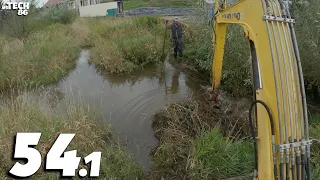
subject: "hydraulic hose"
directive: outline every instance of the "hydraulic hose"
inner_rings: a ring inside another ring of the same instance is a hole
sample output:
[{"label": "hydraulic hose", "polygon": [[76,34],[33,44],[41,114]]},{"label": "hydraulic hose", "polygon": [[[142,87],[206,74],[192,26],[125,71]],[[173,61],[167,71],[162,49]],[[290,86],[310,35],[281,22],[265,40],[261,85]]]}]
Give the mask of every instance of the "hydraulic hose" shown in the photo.
[{"label": "hydraulic hose", "polygon": [[290,173],[290,170],[289,163],[287,160],[286,165],[286,180],[290,180],[290,175],[289,177]]},{"label": "hydraulic hose", "polygon": [[275,179],[278,179],[278,172],[276,163],[275,158],[275,142],[274,138],[275,134],[274,125],[274,121],[270,110],[266,103],[260,100],[255,100],[251,105],[249,109],[249,122],[251,133],[253,140],[254,145],[255,161],[254,168],[255,166],[255,176],[257,176],[258,168],[258,153],[257,142],[255,136],[254,127],[252,119],[252,110],[254,106],[258,103],[262,105],[263,105],[267,112],[269,117],[271,129],[272,137],[272,145],[273,153],[274,169],[274,173]]},{"label": "hydraulic hose", "polygon": [[284,176],[284,175],[283,172],[284,174],[283,167],[283,163],[281,163],[280,166],[280,179],[283,180]]},{"label": "hydraulic hose", "polygon": [[292,171],[291,169],[292,175],[292,180],[293,180],[297,179],[295,177],[295,164],[292,164]]},{"label": "hydraulic hose", "polygon": [[307,168],[306,166],[307,176],[308,178],[306,179],[311,180],[312,178],[311,177],[311,173],[310,166],[311,168],[310,163],[310,159],[311,158],[307,157]]},{"label": "hydraulic hose", "polygon": [[305,166],[305,154],[302,154],[301,159],[301,165],[302,169],[301,167],[302,175],[302,180],[305,180],[306,175],[305,171],[306,173]]},{"label": "hydraulic hose", "polygon": [[300,180],[301,178],[300,170],[301,166],[301,160],[300,156],[297,156],[297,166],[296,164],[297,171],[297,180]]}]

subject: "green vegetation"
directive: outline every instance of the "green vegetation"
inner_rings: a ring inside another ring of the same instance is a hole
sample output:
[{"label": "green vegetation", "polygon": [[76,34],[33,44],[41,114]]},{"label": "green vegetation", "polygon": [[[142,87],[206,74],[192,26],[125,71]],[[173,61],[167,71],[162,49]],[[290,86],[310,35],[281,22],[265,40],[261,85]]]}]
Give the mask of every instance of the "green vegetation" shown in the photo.
[{"label": "green vegetation", "polygon": [[[75,12],[64,7],[43,12],[32,7],[28,16],[18,17],[12,14],[1,14],[0,21],[0,91],[7,90],[24,85],[50,84],[56,82],[74,67],[81,48],[86,47],[91,47],[91,57],[90,62],[98,67],[102,71],[106,71],[111,74],[131,73],[138,69],[142,69],[149,64],[162,65],[162,52],[164,25],[159,17],[109,18],[77,18]],[[152,175],[154,179],[164,178],[169,179],[220,179],[237,176],[245,176],[251,173],[253,169],[253,154],[252,145],[247,136],[248,130],[245,110],[240,108],[236,109],[232,106],[234,117],[221,110],[214,109],[212,103],[202,100],[172,104],[156,115],[153,124],[156,136],[160,139],[159,146],[153,151],[152,155],[154,162]],[[5,178],[7,172],[14,162],[11,158],[13,138],[16,132],[30,132],[39,131],[43,133],[41,141],[37,147],[43,155],[47,152],[58,134],[62,132],[78,133],[68,149],[78,149],[78,156],[84,156],[94,151],[102,151],[101,177],[108,178],[129,179],[142,178],[143,174],[141,169],[116,141],[112,134],[112,129],[92,112],[80,104],[68,103],[65,116],[58,115],[44,102],[26,97],[20,97],[16,99],[3,101],[0,105],[0,122],[4,125],[0,129],[0,161],[4,163],[0,167],[0,177]],[[297,22],[296,28],[298,37],[308,92],[319,95],[320,80],[319,68],[319,24],[320,18],[319,1],[312,0],[308,2],[295,1],[293,12]],[[240,27],[232,25],[228,27],[228,32],[222,81],[222,88],[234,96],[246,96],[252,93],[249,46]],[[211,29],[205,25],[198,22],[189,22],[191,32],[185,37],[186,46],[183,61],[202,79],[210,81],[212,57],[211,36]],[[310,125],[310,135],[315,139],[312,150],[312,172],[314,177],[320,177],[320,133],[320,115],[312,115]],[[125,10],[143,6],[174,7],[191,7],[196,2],[189,0],[127,0],[125,4]],[[34,179],[58,179],[58,173],[45,173],[39,170]]]},{"label": "green vegetation", "polygon": [[229,177],[235,177],[241,175],[247,175],[252,173],[254,159],[253,152],[253,147],[250,142],[242,141],[233,141],[229,139],[224,137],[220,132],[219,127],[215,127],[214,129],[210,131],[203,134],[196,138],[194,145],[195,152],[194,155],[194,167],[191,169],[194,171],[193,176],[199,179],[225,179]]},{"label": "green vegetation", "polygon": [[[228,34],[226,40],[225,53],[223,65],[222,88],[229,93],[234,96],[238,96],[242,97],[251,94],[252,90],[251,75],[251,71],[250,54],[249,43],[243,37],[243,30],[240,26],[234,25],[228,25],[227,32]],[[210,82],[212,67],[212,39],[207,37],[212,37],[212,33],[211,29],[204,24],[194,23],[196,22],[189,22],[191,31],[186,37],[186,44],[184,56],[184,61],[192,67],[192,70],[196,71],[196,74],[199,74],[201,79],[204,79],[208,82]]]},{"label": "green vegetation", "polygon": [[141,7],[179,7],[190,7],[194,6],[196,2],[191,0],[153,0],[126,0],[128,1],[124,1],[124,9],[125,11],[130,10]]},{"label": "green vegetation", "polygon": [[[158,179],[163,176],[166,179],[224,179],[234,177],[240,177],[243,179],[250,179],[253,171],[253,163],[254,159],[253,152],[253,146],[248,134],[250,130],[246,124],[247,120],[247,114],[242,110],[248,108],[240,104],[235,105],[233,101],[228,105],[219,110],[211,107],[215,105],[203,100],[187,100],[189,101],[176,104],[170,104],[163,110],[155,115],[153,125],[156,137],[159,139],[159,146],[153,150],[152,156],[154,161],[153,168],[153,179]],[[320,150],[320,115],[314,114],[310,120],[310,137],[314,140],[311,151],[311,157],[312,173],[313,177],[320,177]],[[233,112],[234,116],[227,115]],[[238,107],[231,110],[230,107]]]},{"label": "green vegetation", "polygon": [[[48,84],[56,82],[75,66],[81,47],[91,47],[91,62],[101,69],[111,73],[130,73],[134,70],[143,68],[146,64],[160,64],[162,50],[163,32],[163,26],[160,22],[160,18],[154,17],[141,17],[120,19],[104,18],[82,19],[78,18],[74,23],[75,16],[73,12],[62,7],[58,9],[53,8],[45,12],[32,12],[27,20],[24,22],[16,16],[12,16],[12,22],[18,21],[17,26],[13,23],[6,26],[2,29],[3,34],[0,38],[1,55],[0,66],[0,91],[21,85]],[[35,15],[39,15],[38,19],[34,20]]]},{"label": "green vegetation", "polygon": [[[102,153],[100,176],[109,179],[130,179],[141,178],[143,174],[140,166],[135,163],[130,155],[127,154],[116,138],[112,136],[112,131],[111,126],[107,124],[100,118],[98,118],[97,114],[89,109],[84,102],[72,101],[67,101],[66,112],[61,114],[54,111],[49,105],[48,96],[45,95],[40,98],[33,98],[30,93],[22,94],[15,98],[13,97],[1,102],[0,107],[0,122],[2,125],[0,129],[0,161],[2,162],[0,166],[0,175],[1,179],[6,179],[7,173],[15,162],[12,158],[14,138],[17,132],[42,132],[39,144],[35,147],[41,154],[43,159],[60,133],[76,133],[76,135],[68,147],[66,151],[77,150],[77,157],[84,157],[95,151],[101,151]],[[59,179],[59,172],[44,172],[43,169],[44,162],[42,166],[36,174],[31,178],[36,179]],[[81,160],[79,169],[85,168],[89,170]]]},{"label": "green vegetation", "polygon": [[[183,103],[171,104],[162,111],[156,114],[153,124],[156,136],[159,140],[160,144],[153,152],[153,158],[154,162],[153,171],[154,178],[157,179],[162,176],[166,179],[220,179],[237,176],[245,176],[253,172],[253,148],[250,142],[245,140],[247,127],[237,129],[239,125],[247,124],[237,118],[229,116],[221,110],[215,110],[207,107],[212,107],[208,101],[194,101],[190,100]],[[239,131],[243,138],[239,139],[233,137],[239,137]],[[228,125],[232,130],[226,129]]]},{"label": "green vegetation", "polygon": [[76,65],[76,60],[80,51],[80,47],[74,32],[70,26],[75,17],[75,12],[62,7],[59,9],[53,8],[46,12],[40,11],[34,8],[30,8],[30,15],[19,17],[12,13],[6,13],[0,22],[2,26],[0,38],[0,76],[0,91],[7,90],[14,87],[29,85],[49,84],[58,81],[62,77],[72,68]]},{"label": "green vegetation", "polygon": [[[154,162],[153,171],[155,177],[158,178],[163,176],[167,179],[223,179],[234,176],[244,176],[253,172],[253,154],[251,141],[246,140],[245,132],[249,132],[248,127],[235,125],[239,117],[243,117],[244,110],[240,110],[237,114],[238,118],[226,117],[221,117],[221,113],[213,114],[207,111],[217,111],[214,106],[209,104],[203,101],[189,101],[181,103],[168,105],[164,110],[156,115],[153,123],[153,127],[159,140],[159,145],[152,154]],[[319,56],[319,27],[320,17],[319,1],[314,0],[306,2],[295,1],[293,12],[296,19],[297,19],[296,30],[303,65],[304,77],[307,83],[307,92],[315,96],[319,96]],[[229,25],[227,30],[228,32],[226,42],[222,81],[222,89],[235,97],[240,97],[251,95],[252,91],[250,55],[249,44],[243,37],[243,30],[240,26]],[[203,79],[210,80],[212,60],[211,41],[211,29],[204,24],[189,22],[191,32],[186,37],[186,42],[185,53],[181,63],[185,63],[192,70]],[[320,115],[312,114],[310,122],[310,136],[314,139],[311,152],[311,156],[312,174],[314,178],[320,177],[320,168],[319,164],[320,160]],[[231,133],[234,131],[240,131],[242,135],[236,137]],[[247,114],[244,119],[240,124],[247,121]],[[250,179],[247,176],[242,179]],[[229,123],[233,124],[230,128]],[[230,106],[234,108],[239,106]]]},{"label": "green vegetation", "polygon": [[[298,40],[304,75],[308,94],[319,98],[320,76],[318,69],[319,69],[319,57],[320,45],[318,39],[320,39],[319,35],[320,30],[319,26],[320,18],[319,1],[315,0],[309,1],[294,1],[293,12],[295,18],[297,22],[295,28]],[[228,25],[223,68],[222,77],[222,89],[234,96],[244,96],[252,94],[251,70],[249,43],[243,37],[243,30],[240,26],[234,25]],[[210,79],[212,60],[212,51],[211,38],[211,29],[205,24],[190,22],[191,35],[187,36],[184,61],[187,63],[200,74],[202,79]]]},{"label": "green vegetation", "polygon": [[300,50],[302,59],[302,64],[304,72],[304,75],[307,87],[310,94],[316,97],[319,97],[320,91],[319,89],[320,85],[320,74],[319,70],[320,66],[319,61],[320,43],[319,38],[320,40],[320,2],[316,0],[306,1],[298,0],[300,1],[294,1],[293,12],[295,19],[297,19],[296,31]]},{"label": "green vegetation", "polygon": [[320,163],[319,165],[320,159],[320,114],[315,114],[311,116],[310,121],[310,136],[313,140],[312,150],[311,152],[312,160],[311,158],[312,170],[312,176],[315,177],[320,177]]},{"label": "green vegetation", "polygon": [[75,41],[75,37],[74,33],[70,27],[66,25],[54,24],[36,33],[31,34],[25,42],[18,39],[7,38],[4,42],[0,64],[0,72],[1,76],[0,81],[0,89],[2,90],[26,84],[49,84],[57,81],[67,73],[72,68],[76,65],[76,61],[75,61],[79,54],[80,48]]},{"label": "green vegetation", "polygon": [[[143,68],[146,65],[151,63],[156,64],[161,61],[163,34],[163,26],[160,22],[160,18],[154,17],[134,17],[136,18],[113,19],[98,18],[92,19],[88,22],[86,22],[87,19],[77,21],[73,26],[80,36],[85,36],[83,39],[82,46],[91,46],[91,57],[90,62],[102,69],[110,73],[129,73],[134,70]],[[83,25],[83,24],[87,25],[86,30]]]}]

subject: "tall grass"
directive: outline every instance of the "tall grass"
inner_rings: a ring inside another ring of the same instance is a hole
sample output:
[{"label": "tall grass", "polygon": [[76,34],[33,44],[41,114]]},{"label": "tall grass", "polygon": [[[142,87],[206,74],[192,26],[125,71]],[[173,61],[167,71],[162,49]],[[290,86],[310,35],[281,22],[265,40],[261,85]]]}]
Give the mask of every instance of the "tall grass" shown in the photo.
[{"label": "tall grass", "polygon": [[64,7],[56,8],[52,8],[48,10],[38,9],[35,6],[32,1],[28,16],[18,16],[15,14],[7,11],[0,23],[1,28],[0,43],[0,91],[7,90],[19,86],[49,84],[56,82],[68,72],[71,68],[75,67],[77,58],[80,51],[80,44],[73,30],[70,26],[76,16],[75,12]]},{"label": "tall grass", "polygon": [[[253,155],[253,147],[251,142],[239,140],[233,141],[223,136],[219,129],[219,127],[215,127],[214,129],[203,134],[196,138],[194,145],[194,164],[192,169],[194,172],[193,179],[225,179],[229,177],[247,176],[252,173],[253,169],[254,156]],[[246,177],[249,179],[251,177]]]},{"label": "tall grass", "polygon": [[[93,152],[98,151],[102,152],[101,166],[99,178],[116,179],[132,179],[142,177],[142,169],[134,162],[132,157],[124,151],[124,147],[119,144],[117,139],[112,134],[112,127],[105,122],[83,102],[73,101],[68,101],[63,113],[58,113],[49,106],[48,96],[44,95],[35,99],[30,92],[25,94],[21,94],[17,97],[7,99],[0,103],[0,122],[2,125],[0,128],[0,161],[2,162],[0,166],[0,175],[1,179],[6,179],[8,172],[15,162],[12,158],[12,154],[14,145],[14,137],[17,132],[42,132],[39,144],[35,147],[41,154],[43,160],[60,133],[76,133],[75,137],[71,142],[66,151],[71,150],[77,150],[77,156],[82,158]],[[42,166],[32,179],[60,179],[60,172],[43,172],[44,161],[42,161]],[[79,169],[84,168],[89,169],[81,160]],[[76,179],[81,179],[76,177]]]},{"label": "tall grass", "polygon": [[0,90],[8,89],[8,88],[26,84],[49,84],[55,82],[65,75],[68,71],[76,65],[76,60],[80,52],[80,48],[76,40],[76,36],[70,26],[59,24],[54,24],[39,32],[31,34],[25,42],[14,38],[10,38],[2,39],[3,46],[2,51],[2,57],[0,60]]},{"label": "tall grass", "polygon": [[[89,20],[91,21],[86,23],[88,27],[85,31],[80,25],[73,25],[77,32],[78,31],[87,32],[87,37],[83,42],[82,40],[83,46],[91,46],[91,57],[90,62],[110,73],[114,73],[118,74],[123,73],[129,73],[134,70],[143,68],[146,64],[155,64],[159,63],[161,54],[163,37],[161,31],[163,28],[160,23],[160,19],[156,17],[138,17],[134,18],[114,19],[97,18]],[[80,24],[80,21],[76,22]]]}]

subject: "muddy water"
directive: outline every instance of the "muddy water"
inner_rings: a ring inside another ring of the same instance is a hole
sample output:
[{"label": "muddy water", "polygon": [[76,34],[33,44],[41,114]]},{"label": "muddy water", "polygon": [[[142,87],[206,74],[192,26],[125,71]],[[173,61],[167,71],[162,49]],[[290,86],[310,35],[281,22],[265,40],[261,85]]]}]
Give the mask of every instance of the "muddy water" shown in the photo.
[{"label": "muddy water", "polygon": [[151,162],[148,155],[158,142],[151,127],[152,115],[162,109],[168,103],[182,100],[193,94],[198,92],[199,86],[192,81],[187,75],[181,72],[166,62],[166,71],[164,75],[160,76],[156,74],[156,70],[152,67],[140,72],[136,72],[129,76],[118,76],[105,74],[97,71],[94,66],[89,65],[88,61],[90,57],[90,50],[85,50],[81,52],[76,69],[71,73],[57,85],[56,89],[64,94],[64,97],[80,95],[82,99],[97,111],[102,113],[104,119],[112,125],[121,142],[125,144],[128,150],[145,171],[149,171],[149,167]]}]

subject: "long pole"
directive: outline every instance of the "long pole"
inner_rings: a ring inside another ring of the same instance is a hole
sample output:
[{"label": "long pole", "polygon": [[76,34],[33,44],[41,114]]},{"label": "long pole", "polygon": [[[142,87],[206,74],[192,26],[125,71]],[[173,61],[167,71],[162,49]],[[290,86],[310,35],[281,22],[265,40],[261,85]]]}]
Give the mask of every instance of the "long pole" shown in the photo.
[{"label": "long pole", "polygon": [[165,52],[166,38],[167,36],[167,20],[165,26],[164,40],[163,47],[162,57],[164,60]]}]

